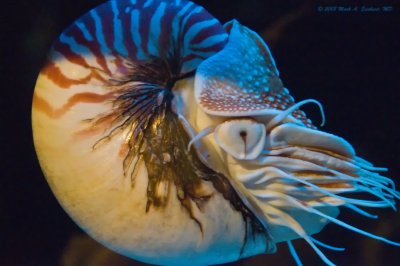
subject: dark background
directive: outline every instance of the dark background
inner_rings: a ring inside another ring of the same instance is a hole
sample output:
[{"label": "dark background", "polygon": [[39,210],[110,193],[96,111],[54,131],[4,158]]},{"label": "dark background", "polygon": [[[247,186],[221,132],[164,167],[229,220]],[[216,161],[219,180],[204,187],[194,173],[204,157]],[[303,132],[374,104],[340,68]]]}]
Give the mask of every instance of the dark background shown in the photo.
[{"label": "dark background", "polygon": [[[393,1],[358,2],[348,1],[320,1],[204,0],[198,2],[223,22],[236,18],[243,24],[259,32],[269,43],[284,82],[296,100],[311,98],[319,99],[325,108],[327,122],[323,130],[342,136],[354,145],[359,155],[379,166],[384,166],[390,169],[388,173],[400,187],[400,108],[400,7]],[[34,150],[31,133],[30,116],[31,101],[36,79],[53,40],[75,19],[104,1],[76,0],[42,0],[30,1],[16,0],[3,3],[0,16],[1,38],[1,109],[0,113],[1,133],[0,223],[0,265],[145,265],[122,257],[100,246],[84,234],[63,211],[52,194],[41,172]],[[346,252],[325,252],[337,265],[399,265],[400,249],[330,225],[317,237],[329,243],[346,247]],[[389,210],[371,210],[380,216],[379,220],[370,220],[343,210],[341,219],[377,234],[400,241],[400,214]],[[260,256],[240,261],[228,265],[293,265],[294,261],[289,254],[285,245],[279,246],[278,254]],[[335,7],[339,6],[366,7],[392,7],[392,12],[320,12],[318,8]],[[323,265],[318,256],[300,239],[294,242],[305,265]],[[318,125],[320,117],[313,106],[305,106],[306,110]]]}]

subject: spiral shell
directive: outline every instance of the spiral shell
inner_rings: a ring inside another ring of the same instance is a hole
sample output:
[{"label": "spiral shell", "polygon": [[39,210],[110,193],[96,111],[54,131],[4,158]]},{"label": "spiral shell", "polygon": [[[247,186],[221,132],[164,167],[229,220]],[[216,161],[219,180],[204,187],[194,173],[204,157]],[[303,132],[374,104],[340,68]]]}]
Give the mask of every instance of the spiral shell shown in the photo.
[{"label": "spiral shell", "polygon": [[[34,94],[32,118],[35,146],[42,168],[53,191],[63,207],[82,228],[100,242],[120,253],[145,262],[161,264],[183,264],[188,260],[195,260],[197,264],[221,263],[265,251],[266,243],[264,231],[241,202],[224,175],[216,172],[201,162],[195,152],[187,155],[185,150],[190,137],[180,123],[174,109],[175,103],[171,100],[175,91],[188,87],[190,83],[183,80],[189,74],[206,58],[221,50],[226,45],[227,35],[221,24],[201,7],[186,1],[118,1],[108,2],[92,10],[73,23],[54,44],[48,61],[39,76]],[[251,243],[246,238],[253,233],[256,237]]]},{"label": "spiral shell", "polygon": [[[319,103],[315,100],[295,101],[280,79],[276,65],[267,46],[257,34],[234,20],[222,25],[201,7],[184,0],[111,0],[85,14],[71,25],[54,44],[47,62],[38,78],[33,99],[32,120],[35,146],[41,166],[51,188],[63,207],[78,225],[95,239],[119,253],[144,262],[157,264],[190,265],[219,264],[262,253],[274,252],[278,242],[287,242],[292,254],[297,257],[290,240],[300,238],[305,239],[327,264],[332,264],[316,245],[325,245],[310,237],[330,222],[395,245],[399,244],[352,227],[336,218],[339,206],[346,206],[361,214],[369,215],[357,206],[376,207],[394,206],[394,199],[400,197],[391,180],[376,173],[383,170],[358,157],[350,144],[340,137],[319,130],[299,108],[305,103]],[[377,197],[377,201],[341,196],[353,192],[364,192]]]}]

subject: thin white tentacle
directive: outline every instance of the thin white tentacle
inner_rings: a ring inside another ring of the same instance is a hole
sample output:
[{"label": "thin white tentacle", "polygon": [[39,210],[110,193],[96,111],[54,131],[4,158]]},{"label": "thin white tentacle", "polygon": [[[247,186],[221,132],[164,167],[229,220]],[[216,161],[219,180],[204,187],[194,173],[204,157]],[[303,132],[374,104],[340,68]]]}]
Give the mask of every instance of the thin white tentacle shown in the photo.
[{"label": "thin white tentacle", "polygon": [[188,144],[187,149],[187,151],[189,151],[192,145],[206,136],[214,132],[215,128],[215,126],[210,126],[200,131],[197,135],[192,138]]},{"label": "thin white tentacle", "polygon": [[268,133],[272,128],[276,126],[280,123],[288,116],[293,112],[300,108],[301,106],[306,104],[309,103],[314,103],[319,107],[321,114],[322,120],[320,126],[323,126],[325,123],[325,116],[322,104],[318,101],[314,99],[308,99],[299,102],[293,105],[284,111],[273,118],[266,126],[266,129]]}]

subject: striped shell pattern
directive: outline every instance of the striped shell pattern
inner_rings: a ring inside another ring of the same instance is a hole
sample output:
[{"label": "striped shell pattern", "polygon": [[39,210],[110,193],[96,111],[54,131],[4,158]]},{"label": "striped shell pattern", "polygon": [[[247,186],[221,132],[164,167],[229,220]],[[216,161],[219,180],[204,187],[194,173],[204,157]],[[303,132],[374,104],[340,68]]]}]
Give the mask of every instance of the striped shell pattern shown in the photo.
[{"label": "striped shell pattern", "polygon": [[[330,222],[391,244],[399,244],[363,231],[336,219],[341,205],[371,218],[361,207],[393,207],[399,195],[391,180],[376,173],[383,170],[356,156],[353,147],[340,137],[318,130],[299,108],[308,103],[321,104],[314,100],[295,102],[281,81],[275,63],[267,46],[257,34],[234,20],[223,25],[200,6],[183,0],[112,0],[95,8],[77,20],[63,32],[53,46],[48,60],[38,78],[33,99],[32,118],[35,146],[41,166],[51,188],[63,207],[79,226],[95,239],[119,253],[144,262],[165,265],[186,265],[189,260],[194,265],[223,263],[258,254],[275,252],[277,243],[286,242],[295,258],[299,262],[291,240],[299,238],[305,239],[327,264],[333,264],[317,246],[335,249],[311,237]],[[352,198],[352,192],[364,192],[376,198],[372,200]]]}]

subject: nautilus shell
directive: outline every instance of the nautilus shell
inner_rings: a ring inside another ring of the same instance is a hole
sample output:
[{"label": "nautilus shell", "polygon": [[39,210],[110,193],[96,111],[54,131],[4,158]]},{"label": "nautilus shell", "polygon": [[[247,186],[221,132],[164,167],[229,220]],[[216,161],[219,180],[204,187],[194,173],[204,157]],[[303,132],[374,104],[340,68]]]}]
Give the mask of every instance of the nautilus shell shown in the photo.
[{"label": "nautilus shell", "polygon": [[[200,6],[184,0],[112,0],[92,10],[73,23],[54,44],[47,62],[38,78],[33,99],[32,118],[35,146],[42,169],[52,190],[63,207],[77,224],[91,236],[111,249],[128,257],[148,263],[167,265],[201,265],[223,263],[258,254],[275,252],[277,243],[286,242],[295,258],[299,262],[291,240],[301,238],[308,242],[325,263],[332,264],[318,246],[339,250],[324,244],[312,237],[330,222],[370,237],[395,245],[399,244],[363,231],[337,219],[340,207],[347,207],[364,216],[373,217],[360,207],[393,207],[399,195],[390,179],[377,173],[383,170],[358,157],[350,144],[340,137],[319,130],[299,108],[304,104],[313,103],[320,107],[323,120],[322,106],[315,100],[295,101],[283,84],[269,49],[256,33],[234,20],[223,25]],[[369,195],[373,199],[357,198],[361,193]]]}]

